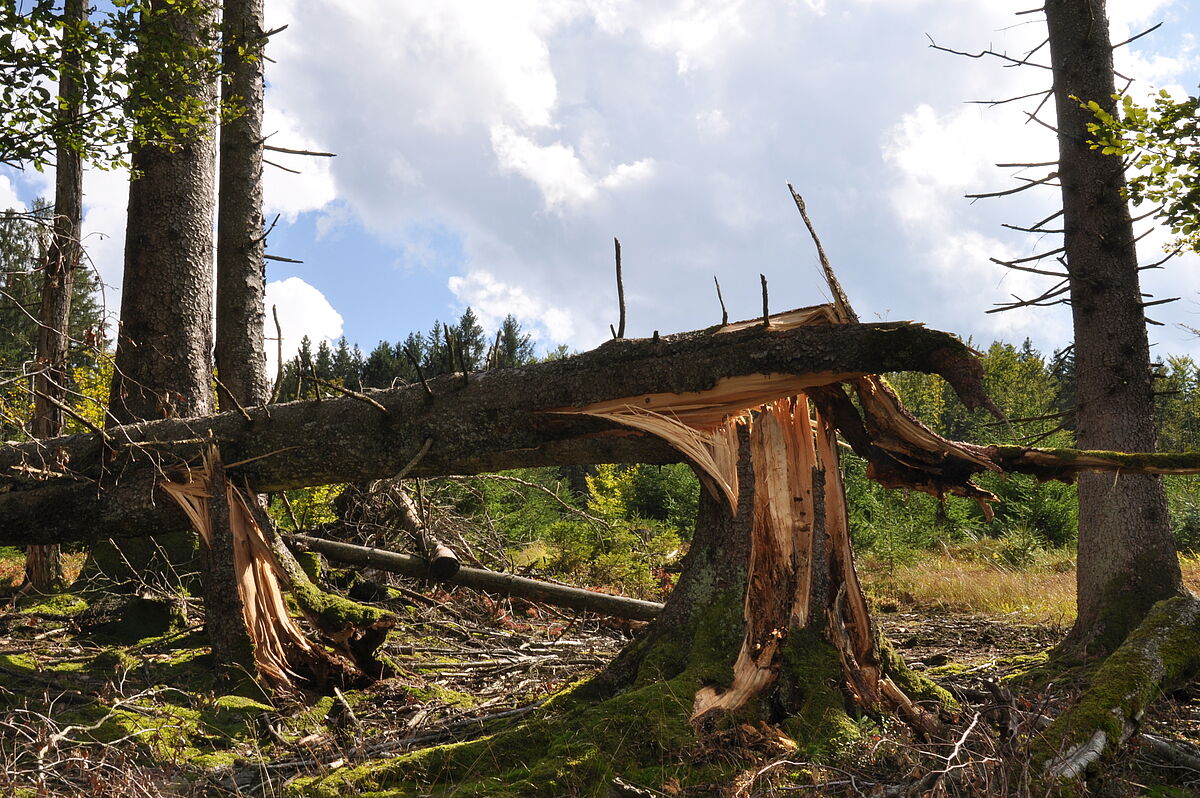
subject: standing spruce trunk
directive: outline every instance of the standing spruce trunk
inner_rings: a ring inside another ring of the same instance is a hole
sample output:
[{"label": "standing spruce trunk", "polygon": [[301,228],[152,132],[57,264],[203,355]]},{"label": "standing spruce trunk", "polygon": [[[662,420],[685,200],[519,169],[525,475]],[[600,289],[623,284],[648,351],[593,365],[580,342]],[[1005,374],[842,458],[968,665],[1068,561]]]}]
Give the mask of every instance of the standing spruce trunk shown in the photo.
[{"label": "standing spruce trunk", "polygon": [[262,170],[263,146],[262,127],[264,86],[263,57],[263,0],[225,0],[223,16],[222,67],[222,97],[225,113],[237,115],[222,126],[219,151],[220,165],[219,205],[217,220],[217,305],[215,358],[218,376],[218,398],[221,411],[264,404],[270,400],[263,344],[265,285]]},{"label": "standing spruce trunk", "polygon": [[[56,163],[54,219],[44,274],[37,342],[37,357],[40,367],[34,381],[35,397],[32,431],[35,438],[53,438],[62,434],[64,423],[61,405],[66,403],[67,385],[68,332],[75,275],[81,254],[80,243],[82,212],[82,158],[68,143],[82,106],[79,72],[81,62],[80,47],[88,11],[88,0],[67,0],[63,12],[63,47],[59,86],[60,130],[56,144]],[[60,545],[27,547],[25,578],[35,589],[43,591],[59,589],[65,584]]]},{"label": "standing spruce trunk", "polygon": [[[212,376],[213,225],[215,198],[217,75],[215,64],[216,5],[208,0],[158,0],[142,11],[135,84],[168,107],[191,114],[185,135],[169,143],[138,142],[133,149],[120,325],[109,408],[112,420],[122,424],[141,419],[207,416],[214,411]],[[214,501],[213,519],[217,530],[199,549],[198,561],[206,609],[206,626],[219,672],[225,676],[255,672],[252,643],[237,601],[238,577],[222,501]],[[108,576],[129,568],[139,583],[166,572],[173,579],[194,560],[195,534],[166,530],[144,546],[102,544],[92,559]],[[214,479],[213,493],[222,498],[223,481]]]},{"label": "standing spruce trunk", "polygon": [[[1148,345],[1132,222],[1122,191],[1125,175],[1120,158],[1091,148],[1086,124],[1094,118],[1080,103],[1094,101],[1115,115],[1112,51],[1104,0],[1047,0],[1046,8],[1058,124],[1059,176],[1062,187],[1066,253],[1075,336],[1074,353],[1077,388],[1077,435],[1079,448],[1136,452],[1152,452],[1155,445],[1154,410]],[[1165,498],[1160,476],[1084,474],[1079,479],[1078,617],[1061,650],[1071,657],[1104,656],[1116,649],[1156,602],[1182,592],[1180,569],[1169,529]]]}]

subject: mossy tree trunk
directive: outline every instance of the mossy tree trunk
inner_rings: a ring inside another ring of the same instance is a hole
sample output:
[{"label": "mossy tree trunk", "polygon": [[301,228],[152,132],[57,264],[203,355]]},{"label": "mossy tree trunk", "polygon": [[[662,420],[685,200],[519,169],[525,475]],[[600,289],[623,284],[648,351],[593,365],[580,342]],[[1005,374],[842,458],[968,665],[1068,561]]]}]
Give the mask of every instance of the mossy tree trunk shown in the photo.
[{"label": "mossy tree trunk", "polygon": [[[1154,405],[1145,317],[1139,285],[1135,237],[1127,202],[1123,196],[1124,174],[1121,158],[1091,148],[1087,124],[1095,119],[1080,103],[1093,102],[1116,114],[1112,51],[1104,0],[1048,0],[1045,6],[1053,75],[1059,146],[1058,176],[1062,184],[1065,260],[1069,276],[1074,332],[1078,445],[1085,449],[1151,452],[1155,447]],[[1084,474],[1079,478],[1078,617],[1061,651],[1076,657],[1106,655],[1114,651],[1157,602],[1182,592],[1181,575],[1169,528],[1162,482],[1157,476]]]},{"label": "mossy tree trunk", "polygon": [[657,618],[601,674],[552,701],[539,715],[517,727],[471,743],[438,747],[292,784],[287,795],[350,796],[398,787],[431,795],[541,797],[631,795],[628,785],[657,789],[670,785],[703,793],[706,785],[729,784],[734,771],[751,764],[755,754],[724,745],[749,729],[766,740],[792,737],[806,759],[831,754],[858,735],[855,712],[901,715],[928,735],[939,727],[936,713],[909,700],[910,694],[952,704],[950,697],[912,678],[903,691],[887,673],[910,676],[898,662],[881,655],[853,567],[834,431],[821,417],[811,422],[808,401],[802,396],[778,401],[729,421],[713,438],[728,445],[727,469],[695,465],[703,484],[695,532],[678,584]]},{"label": "mossy tree trunk", "polygon": [[826,749],[852,728],[848,712],[855,707],[868,712],[897,713],[926,734],[937,730],[937,715],[913,703],[886,672],[854,565],[834,430],[819,414],[813,417],[804,395],[772,403],[736,421],[736,486],[735,501],[701,468],[702,490],[695,534],[679,582],[660,614],[639,641],[625,650],[588,688],[596,698],[610,697],[642,684],[675,679],[690,671],[700,686],[691,699],[690,724],[701,734],[737,720],[780,724],[812,751]]},{"label": "mossy tree trunk", "polygon": [[[75,275],[81,253],[80,241],[82,217],[82,157],[70,145],[66,133],[60,133],[56,148],[54,219],[45,267],[37,339],[39,370],[34,380],[35,395],[32,429],[35,438],[53,438],[62,434],[64,423],[61,407],[66,402],[68,379],[69,324]],[[88,0],[68,0],[63,7],[63,37],[58,99],[63,130],[72,130],[81,112],[80,33],[88,12]],[[30,546],[26,552],[26,579],[36,590],[59,590],[65,583],[60,545],[52,544],[45,546]]]},{"label": "mossy tree trunk", "polygon": [[217,391],[221,411],[266,404],[271,399],[263,345],[264,329],[265,273],[262,202],[264,66],[263,0],[223,0],[222,99],[228,113],[237,113],[221,129],[219,156],[219,203],[217,219],[217,269],[215,359],[219,380]]}]

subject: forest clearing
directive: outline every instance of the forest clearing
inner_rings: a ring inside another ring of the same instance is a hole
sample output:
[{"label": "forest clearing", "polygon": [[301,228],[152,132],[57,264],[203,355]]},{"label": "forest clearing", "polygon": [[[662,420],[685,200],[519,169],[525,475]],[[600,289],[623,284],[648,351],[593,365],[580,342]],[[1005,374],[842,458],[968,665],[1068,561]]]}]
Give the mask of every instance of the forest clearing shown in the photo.
[{"label": "forest clearing", "polygon": [[[1174,77],[1193,61],[1162,56],[1128,26],[1174,1],[1132,9],[1119,0],[1048,0],[995,32],[1017,49],[958,50],[925,35],[932,56],[1000,65],[1022,77],[979,84],[1002,94],[970,104],[1022,114],[1022,133],[922,106],[891,123],[864,94],[845,59],[825,77],[774,61],[800,36],[817,53],[848,31],[837,15],[900,30],[895,8],[753,3],[653,11],[570,2],[503,7],[467,0],[428,5],[246,0],[46,1],[0,9],[0,200],[0,349],[0,790],[19,798],[114,796],[601,798],[816,795],[853,797],[1180,798],[1200,791],[1200,366],[1190,354],[1197,334],[1154,272],[1200,253],[1200,98],[1125,77],[1131,67]],[[836,268],[802,194],[789,182],[788,218],[750,196],[765,166],[696,167],[785,149],[822,198],[819,216],[857,222],[835,230]],[[864,114],[887,131],[867,148],[907,178],[883,191],[851,121],[818,149],[804,102],[778,102],[783,84],[813,104]],[[1012,247],[975,231],[946,193],[961,201],[1004,199],[1020,208]],[[1033,148],[981,171],[971,148],[994,136]],[[1158,318],[1192,337],[1166,352]],[[322,129],[351,146],[335,154],[305,132]],[[595,230],[605,231],[604,281],[595,277]],[[889,320],[891,300],[933,319]],[[343,329],[384,336],[367,353]],[[997,173],[1013,187],[964,194]]]}]

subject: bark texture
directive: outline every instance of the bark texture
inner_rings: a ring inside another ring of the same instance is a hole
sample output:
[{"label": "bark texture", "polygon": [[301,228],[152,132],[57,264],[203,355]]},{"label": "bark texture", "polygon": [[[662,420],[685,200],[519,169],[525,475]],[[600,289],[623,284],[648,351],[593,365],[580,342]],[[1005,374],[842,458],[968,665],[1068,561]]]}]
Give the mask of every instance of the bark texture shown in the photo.
[{"label": "bark texture", "polygon": [[[1077,431],[1079,448],[1151,453],[1155,447],[1154,410],[1147,336],[1138,276],[1134,234],[1127,203],[1121,193],[1125,178],[1120,158],[1090,148],[1086,125],[1093,117],[1080,103],[1093,101],[1115,114],[1112,50],[1104,0],[1047,0],[1046,9],[1059,133],[1059,178],[1062,185],[1066,254],[1075,337],[1074,353],[1077,384]],[[1078,617],[1062,649],[1073,655],[1104,655],[1114,650],[1157,601],[1181,593],[1180,571],[1168,525],[1165,498],[1160,479],[1152,475],[1082,475],[1079,486]]]},{"label": "bark texture", "polygon": [[264,81],[263,0],[225,0],[223,17],[222,94],[224,112],[237,115],[223,125],[220,138],[219,203],[217,222],[217,283],[215,359],[219,381],[217,391],[221,411],[268,403],[271,394],[265,371],[264,326],[265,271],[262,202],[263,137],[262,130]]},{"label": "bark texture", "polygon": [[[211,386],[213,218],[216,144],[212,134],[213,123],[170,148],[149,143],[136,147],[131,160],[134,177],[130,185],[120,320],[109,408],[114,423],[125,424],[144,419],[203,416],[214,412]],[[171,35],[197,48],[206,41],[215,22],[215,7],[209,12],[172,13],[159,7],[154,24],[164,26],[164,31],[146,30],[146,37]],[[187,99],[215,115],[217,93],[214,79],[186,83]]]},{"label": "bark texture", "polygon": [[1094,769],[1099,761],[1133,734],[1147,709],[1164,694],[1187,686],[1200,672],[1200,602],[1190,595],[1175,597],[1159,602],[1125,641],[1096,671],[1088,688],[1074,706],[1055,719],[1037,743],[1045,774],[1056,780],[1075,781]]},{"label": "bark texture", "polygon": [[[65,134],[61,134],[56,149],[54,220],[44,273],[37,343],[39,370],[34,379],[35,394],[32,433],[35,438],[53,438],[61,435],[64,423],[61,407],[66,401],[69,318],[75,275],[81,256],[80,240],[82,215],[82,158],[70,145]],[[79,34],[88,12],[88,0],[66,0],[63,12],[64,27],[62,65],[59,84],[60,128],[66,131],[73,130],[81,108]],[[30,546],[26,552],[26,579],[36,590],[50,590],[62,587],[64,580],[60,548],[56,543],[46,546]]]},{"label": "bark texture", "polygon": [[[197,459],[209,437],[216,441],[229,474],[256,492],[393,476],[411,464],[410,476],[477,473],[525,466],[615,462],[671,462],[681,460],[679,452],[656,438],[618,427],[614,422],[560,411],[625,397],[638,406],[659,409],[687,394],[697,398],[739,376],[774,375],[758,392],[758,403],[787,395],[789,386],[815,385],[875,371],[905,369],[943,373],[969,402],[982,393],[970,350],[949,335],[906,324],[808,326],[790,330],[756,327],[724,334],[709,330],[652,340],[622,339],[577,357],[527,367],[430,380],[428,394],[421,385],[370,393],[380,407],[351,396],[250,409],[250,422],[235,412],[198,419],[170,419],[110,429],[107,441],[94,434],[0,447],[0,540],[13,544],[146,535],[187,525],[182,513],[153,488],[163,469]],[[738,392],[740,408],[754,403],[754,393]],[[410,463],[430,440],[427,452],[416,463]]]}]

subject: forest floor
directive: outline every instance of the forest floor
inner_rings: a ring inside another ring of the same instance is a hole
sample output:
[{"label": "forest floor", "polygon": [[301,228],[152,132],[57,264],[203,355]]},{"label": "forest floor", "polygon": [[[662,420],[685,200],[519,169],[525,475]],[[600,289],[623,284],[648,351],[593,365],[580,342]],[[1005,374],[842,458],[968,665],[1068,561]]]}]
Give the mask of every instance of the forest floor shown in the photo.
[{"label": "forest floor", "polygon": [[[560,611],[458,590],[452,593],[408,583],[394,587],[386,603],[402,619],[383,650],[399,673],[365,690],[301,701],[222,695],[214,689],[194,601],[175,599],[172,630],[149,637],[110,627],[111,617],[73,597],[22,597],[0,604],[0,795],[28,798],[47,796],[283,796],[293,780],[426,746],[475,737],[518,721],[553,693],[603,667],[638,631],[641,624]],[[1059,708],[1030,693],[1010,692],[1004,678],[1037,662],[1067,627],[1030,612],[988,612],[910,592],[874,575],[869,562],[864,567],[880,628],[909,663],[970,702],[960,722],[993,709],[1001,697],[1030,713],[1054,714]],[[785,751],[764,756],[758,769],[727,795],[871,795],[931,772],[930,757],[901,729],[883,725],[871,747],[828,769],[791,761]],[[1200,795],[1200,772],[1175,763],[1163,765],[1133,746],[1096,795],[1166,798]],[[1161,701],[1143,728],[1187,746],[1200,744],[1200,690]],[[985,759],[997,752],[980,750],[971,755]]]}]

